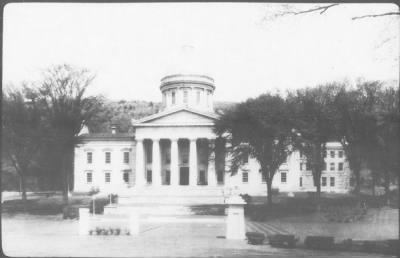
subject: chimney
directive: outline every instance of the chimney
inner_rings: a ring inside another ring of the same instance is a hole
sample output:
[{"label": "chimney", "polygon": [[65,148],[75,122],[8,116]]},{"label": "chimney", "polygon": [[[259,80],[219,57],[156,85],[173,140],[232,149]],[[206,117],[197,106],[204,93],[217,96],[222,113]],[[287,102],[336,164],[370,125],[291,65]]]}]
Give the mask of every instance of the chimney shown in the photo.
[{"label": "chimney", "polygon": [[112,134],[116,134],[117,130],[117,129],[116,125],[112,125],[111,128],[111,132]]}]

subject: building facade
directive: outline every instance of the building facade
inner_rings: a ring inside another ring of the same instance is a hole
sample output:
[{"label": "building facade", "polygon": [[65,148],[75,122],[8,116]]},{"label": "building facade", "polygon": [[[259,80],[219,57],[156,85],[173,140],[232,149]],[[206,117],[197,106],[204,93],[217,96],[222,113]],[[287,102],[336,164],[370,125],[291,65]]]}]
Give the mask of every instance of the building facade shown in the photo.
[{"label": "building facade", "polygon": [[[162,94],[163,110],[158,113],[133,122],[134,134],[122,134],[113,129],[111,133],[99,134],[91,134],[87,131],[80,132],[75,149],[74,178],[74,192],[87,192],[97,189],[105,192],[133,194],[139,191],[144,194],[167,193],[178,190],[182,192],[216,193],[235,188],[240,192],[252,195],[266,195],[266,184],[256,160],[249,158],[246,164],[234,175],[227,173],[229,157],[225,150],[225,143],[213,131],[213,126],[218,117],[213,108],[214,81],[210,76],[190,74],[189,75],[175,74],[162,78],[160,89]],[[312,174],[304,157],[298,152],[294,152],[280,168],[274,178],[273,187],[282,192],[315,191]],[[325,160],[326,165],[321,178],[322,192],[349,192],[350,172],[341,144],[336,142],[328,142]]]}]

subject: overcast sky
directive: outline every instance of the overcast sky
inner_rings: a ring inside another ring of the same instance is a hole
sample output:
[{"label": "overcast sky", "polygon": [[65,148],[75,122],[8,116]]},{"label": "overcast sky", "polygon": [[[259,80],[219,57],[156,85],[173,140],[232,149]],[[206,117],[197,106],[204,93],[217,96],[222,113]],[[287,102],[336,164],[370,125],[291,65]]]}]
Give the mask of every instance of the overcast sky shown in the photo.
[{"label": "overcast sky", "polygon": [[[274,17],[283,10],[281,4],[250,3],[205,3],[97,4],[28,4],[16,3],[7,5],[4,12],[3,63],[3,84],[13,83],[18,85],[21,81],[38,81],[43,70],[54,64],[67,63],[86,68],[96,73],[90,93],[101,93],[111,99],[161,101],[159,86],[162,76],[182,70],[182,46],[192,45],[196,63],[192,68],[200,73],[207,73],[213,76],[216,84],[215,99],[221,101],[242,101],[249,97],[254,97],[269,90],[296,88],[315,85],[335,80],[346,80],[353,82],[358,78],[399,81],[399,17],[392,16],[351,20],[354,16],[391,11],[398,11],[397,6],[389,4],[343,4],[330,9],[321,16],[320,13]],[[301,11],[316,5],[291,5]]]}]

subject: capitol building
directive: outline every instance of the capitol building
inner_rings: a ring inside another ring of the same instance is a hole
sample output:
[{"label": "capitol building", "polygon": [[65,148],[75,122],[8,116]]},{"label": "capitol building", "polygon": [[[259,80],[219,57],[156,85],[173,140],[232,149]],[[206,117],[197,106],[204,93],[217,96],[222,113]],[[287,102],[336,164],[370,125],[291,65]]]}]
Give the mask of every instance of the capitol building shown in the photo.
[{"label": "capitol building", "polygon": [[[261,196],[265,196],[267,192],[266,182],[260,171],[260,166],[256,160],[249,157],[246,164],[234,175],[227,172],[229,165],[229,153],[226,153],[225,141],[213,132],[213,126],[219,115],[213,111],[213,94],[218,87],[211,76],[191,71],[184,71],[167,75],[161,79],[160,88],[162,98],[163,108],[160,112],[141,119],[132,121],[133,133],[118,133],[114,127],[110,133],[94,134],[85,129],[78,135],[75,147],[74,176],[74,192],[87,192],[97,189],[101,192],[115,193],[133,201],[145,201],[171,197],[176,202],[223,203],[225,195],[234,189],[240,193]],[[273,187],[283,192],[315,191],[312,174],[304,157],[298,152],[293,152],[274,176]],[[326,192],[349,192],[350,172],[341,144],[337,142],[327,142],[326,165],[321,178],[321,191]]]}]

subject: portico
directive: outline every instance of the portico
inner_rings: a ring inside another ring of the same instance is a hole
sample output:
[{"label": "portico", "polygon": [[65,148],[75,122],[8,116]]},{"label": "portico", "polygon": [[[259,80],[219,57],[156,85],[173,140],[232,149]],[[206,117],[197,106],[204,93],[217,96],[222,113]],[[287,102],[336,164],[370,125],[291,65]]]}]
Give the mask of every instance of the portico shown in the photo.
[{"label": "portico", "polygon": [[136,181],[134,186],[138,187],[153,186],[151,187],[172,186],[216,186],[218,183],[223,185],[223,178],[218,182],[215,169],[215,138],[199,138],[193,137],[157,138],[144,138],[136,140]]}]

